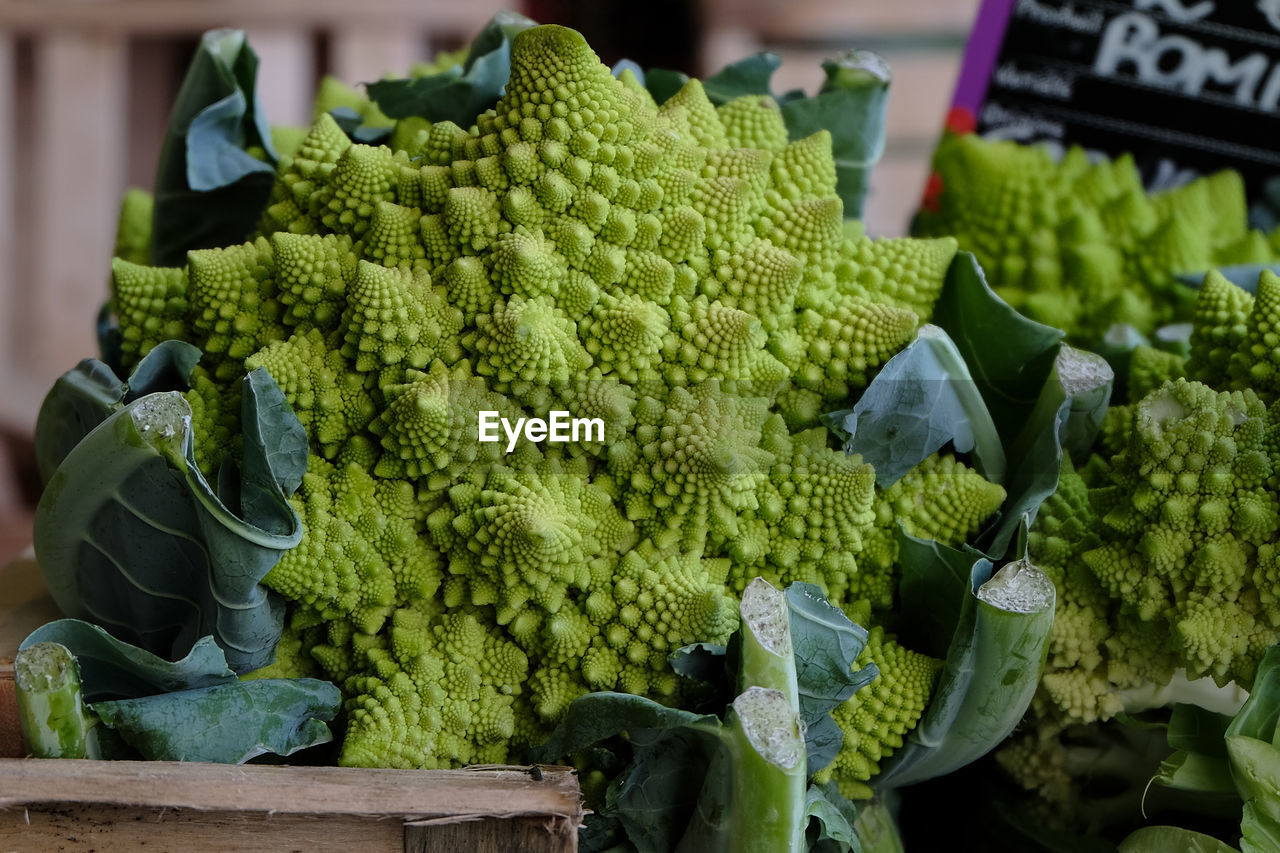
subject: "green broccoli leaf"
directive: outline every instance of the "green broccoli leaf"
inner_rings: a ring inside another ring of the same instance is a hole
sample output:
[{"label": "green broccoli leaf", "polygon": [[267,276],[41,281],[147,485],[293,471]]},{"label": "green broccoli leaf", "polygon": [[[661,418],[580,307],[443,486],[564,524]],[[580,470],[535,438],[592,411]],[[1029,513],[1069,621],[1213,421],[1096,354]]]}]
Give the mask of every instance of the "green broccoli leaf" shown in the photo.
[{"label": "green broccoli leaf", "polygon": [[858,817],[856,808],[841,795],[833,782],[822,786],[811,784],[806,793],[806,814],[810,818],[809,837],[809,850],[813,853],[863,853],[863,848],[854,825]]},{"label": "green broccoli leaf", "polygon": [[1056,491],[1064,450],[1074,459],[1086,460],[1099,431],[1111,397],[1114,374],[1106,360],[1098,355],[1061,345],[1034,407],[1008,450],[1010,476],[1005,484],[1007,495],[1000,517],[977,540],[977,546],[995,559],[1005,556],[1023,518],[1033,521],[1040,505]]},{"label": "green broccoli leaf", "polygon": [[1002,483],[1006,470],[1005,454],[995,424],[963,358],[945,331],[933,325],[921,326],[916,339],[886,363],[852,409],[825,415],[823,421],[844,440],[844,451],[861,455],[875,469],[877,485],[885,489],[949,441],[958,451],[973,454],[975,466],[990,482]]},{"label": "green broccoli leaf", "polygon": [[809,776],[826,767],[835,757],[843,742],[843,734],[831,716],[831,711],[849,699],[855,692],[875,679],[880,672],[873,664],[854,670],[857,658],[867,642],[868,634],[866,629],[853,623],[841,610],[828,602],[818,587],[804,583],[794,583],[786,591],[796,672],[801,718],[805,725],[805,737]]},{"label": "green broccoli leaf", "polygon": [[885,136],[885,117],[890,79],[888,65],[878,56],[867,51],[850,51],[838,59],[825,61],[822,66],[827,76],[819,92],[812,97],[786,98],[780,104],[790,140],[802,139],[824,129],[830,130],[837,175],[837,193],[843,202],[845,219],[861,219],[872,169],[882,156]]},{"label": "green broccoli leaf", "polygon": [[194,689],[236,681],[236,674],[228,667],[225,654],[211,636],[202,636],[182,659],[171,661],[119,640],[99,626],[76,619],[61,619],[40,627],[23,640],[19,648],[24,649],[41,642],[54,642],[66,647],[74,656],[79,664],[85,699],[89,703]]},{"label": "green broccoli leaf", "polygon": [[179,91],[161,150],[155,182],[151,258],[158,266],[181,266],[188,250],[229,245],[243,240],[256,224],[274,183],[275,159],[269,126],[255,93],[258,61],[242,30],[223,29],[206,32]]},{"label": "green broccoli leaf", "polygon": [[1064,332],[1026,319],[1003,301],[988,285],[984,274],[971,252],[959,252],[948,271],[946,282],[934,309],[933,322],[947,332],[962,357],[983,397],[1005,447],[1014,441],[1033,411],[1052,368]]},{"label": "green broccoli leaf", "polygon": [[313,679],[264,679],[241,682],[236,681],[183,691],[136,698],[92,703],[92,711],[147,760],[198,761],[239,764],[266,753],[287,756],[306,748],[329,742],[333,737],[325,722],[333,719],[341,703],[340,691],[332,683]]},{"label": "green broccoli leaf", "polygon": [[1130,835],[1119,844],[1118,853],[1196,853],[1238,853],[1236,849],[1211,836],[1185,829],[1168,826],[1153,826],[1140,829]]},{"label": "green broccoli leaf", "polygon": [[51,477],[36,511],[34,537],[37,556],[51,595],[65,614],[99,624],[117,637],[170,660],[187,654],[201,636],[213,635],[236,672],[246,672],[270,664],[282,629],[283,606],[258,582],[301,537],[301,523],[287,499],[300,480],[306,457],[306,437],[278,387],[264,371],[244,379],[242,395],[246,462],[233,507],[226,506],[195,465],[190,406],[179,391],[149,393],[114,412],[70,451]]},{"label": "green broccoli leaf", "polygon": [[474,39],[465,65],[451,67],[439,73],[404,79],[387,79],[365,84],[369,96],[383,113],[392,118],[421,117],[433,122],[452,121],[464,128],[472,125],[479,114],[493,105],[503,95],[510,76],[511,40],[518,32],[536,25],[534,21],[510,11],[496,14]]},{"label": "green broccoli leaf", "polygon": [[771,94],[771,81],[773,73],[782,65],[782,58],[775,53],[762,52],[734,62],[702,81],[708,99],[717,105],[722,105],[740,96],[758,94]]},{"label": "green broccoli leaf", "polygon": [[187,389],[192,371],[201,355],[196,347],[181,341],[163,341],[141,360],[127,381],[121,381],[106,363],[93,359],[86,359],[59,378],[44,399],[37,420],[35,436],[37,465],[43,481],[47,482],[55,470],[72,448],[111,414],[128,402],[155,391]]},{"label": "green broccoli leaf", "polygon": [[874,783],[881,791],[945,775],[981,757],[1007,737],[1021,720],[1036,690],[1047,651],[1055,604],[1055,588],[1047,576],[1026,561],[1011,562],[995,573],[992,562],[981,558],[973,563],[957,625],[935,695],[918,726],[906,738],[905,746],[888,759]]}]

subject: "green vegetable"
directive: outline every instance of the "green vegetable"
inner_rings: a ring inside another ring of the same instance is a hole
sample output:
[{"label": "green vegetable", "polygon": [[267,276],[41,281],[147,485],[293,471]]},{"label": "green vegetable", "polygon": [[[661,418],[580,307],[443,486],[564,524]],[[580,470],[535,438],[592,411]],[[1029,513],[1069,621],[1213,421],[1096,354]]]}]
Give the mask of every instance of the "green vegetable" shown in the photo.
[{"label": "green vegetable", "polygon": [[[335,685],[307,678],[240,681],[212,636],[201,637],[185,657],[172,662],[120,640],[99,626],[73,619],[63,619],[41,626],[21,643],[18,660],[26,662],[17,683],[29,707],[40,708],[55,700],[62,706],[66,727],[51,718],[43,732],[67,737],[76,734],[71,723],[91,727],[77,736],[87,740],[88,756],[84,744],[60,757],[131,758],[241,763],[268,752],[284,756],[332,740],[326,721],[333,720],[342,700]],[[59,757],[46,745],[39,750],[40,757]],[[44,724],[40,716],[32,716],[38,727]],[[66,708],[79,709],[74,718]]]},{"label": "green vegetable", "polygon": [[190,405],[178,391],[150,393],[114,411],[71,450],[51,475],[36,512],[35,544],[45,582],[62,612],[76,618],[89,618],[127,640],[167,658],[184,656],[200,636],[212,633],[226,651],[234,669],[245,672],[270,663],[280,631],[283,607],[258,582],[302,536],[298,520],[286,498],[302,477],[302,432],[270,377],[260,372],[244,379],[244,421],[247,428],[242,477],[221,476],[217,493],[195,466]]},{"label": "green vegetable", "polygon": [[631,759],[611,787],[601,808],[602,818],[623,825],[630,840],[640,851],[809,851],[809,816],[819,821],[813,835],[859,849],[848,820],[827,793],[807,785],[806,738],[813,727],[802,722],[802,712],[815,723],[875,675],[874,669],[852,670],[866,636],[810,587],[794,586],[785,595],[760,578],[748,585],[740,603],[741,623],[736,645],[732,698],[721,717],[667,708],[645,698],[611,693],[592,693],[579,698],[536,757],[569,755],[619,735],[630,743]]},{"label": "green vegetable", "polygon": [[[262,580],[290,601],[289,656],[301,674],[314,662],[345,689],[347,721],[343,762],[430,767],[499,762],[543,738],[581,693],[616,689],[679,704],[685,691],[666,658],[690,643],[723,643],[734,628],[735,595],[751,577],[816,583],[839,607],[853,607],[855,561],[877,520],[871,467],[830,448],[817,416],[857,393],[928,317],[955,251],[952,240],[871,240],[842,222],[831,136],[823,130],[790,142],[782,107],[760,94],[738,97],[717,108],[694,80],[659,107],[632,77],[613,78],[577,34],[554,26],[524,29],[510,39],[511,71],[504,95],[468,131],[453,122],[404,117],[388,139],[397,149],[354,143],[325,112],[291,156],[281,158],[275,189],[252,242],[190,252],[185,269],[116,264],[113,294],[128,366],[147,353],[147,329],[172,328],[201,349],[202,361],[190,374],[194,459],[209,479],[228,451],[248,474],[251,443],[236,421],[244,371],[267,371],[308,433],[308,469],[290,503],[305,532]],[[479,442],[479,412],[545,417],[555,409],[603,419],[606,436],[566,447]],[[929,685],[918,683],[911,706],[922,705]]]},{"label": "green vegetable", "polygon": [[28,646],[18,652],[14,660],[14,672],[19,721],[23,739],[29,755],[38,758],[100,758],[95,728],[97,717],[84,705],[78,666],[72,654],[63,645],[45,642]]},{"label": "green vegetable", "polygon": [[1092,162],[1081,148],[1072,148],[1056,161],[1045,146],[1024,146],[1011,141],[986,141],[974,134],[947,136],[934,155],[937,190],[926,202],[913,227],[921,235],[954,235],[964,250],[973,252],[1002,297],[1029,318],[1066,331],[1073,342],[1096,347],[1113,323],[1129,323],[1144,335],[1175,319],[1186,319],[1193,295],[1177,278],[1179,274],[1203,272],[1218,265],[1268,263],[1276,258],[1265,234],[1247,229],[1244,183],[1235,171],[1221,171],[1172,190],[1150,195],[1143,189],[1132,156]]},{"label": "green vegetable", "polygon": [[181,262],[189,249],[223,245],[243,239],[252,230],[257,212],[270,190],[275,163],[270,131],[254,92],[258,61],[241,30],[212,30],[204,35],[179,92],[170,118],[157,169],[150,241],[150,259],[163,267]]}]

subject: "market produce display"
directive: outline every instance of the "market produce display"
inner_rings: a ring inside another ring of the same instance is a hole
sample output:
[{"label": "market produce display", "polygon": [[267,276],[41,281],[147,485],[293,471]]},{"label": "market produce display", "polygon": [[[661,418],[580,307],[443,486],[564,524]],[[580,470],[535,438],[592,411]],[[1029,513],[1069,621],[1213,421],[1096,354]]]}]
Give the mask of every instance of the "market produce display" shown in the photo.
[{"label": "market produce display", "polygon": [[[1192,838],[1191,829],[1142,827],[1141,796],[1126,790],[1103,819],[1084,818],[1098,744],[1125,742],[1117,777],[1214,797],[1243,850],[1280,825],[1280,806],[1264,781],[1275,756],[1280,520],[1280,277],[1263,270],[1251,294],[1213,268],[1273,261],[1272,242],[1247,224],[1241,182],[1229,171],[1150,196],[1125,158],[1105,163],[956,134],[944,140],[915,238],[871,239],[857,219],[880,142],[887,71],[861,53],[830,63],[818,94],[770,92],[776,57],[751,57],[708,79],[602,63],[578,32],[501,15],[464,51],[357,90],[326,80],[310,128],[268,127],[254,99],[255,58],[240,32],[208,33],[180,93],[153,195],[132,190],[123,202],[98,359],[87,359],[54,385],[39,416],[37,457],[47,486],[36,517],[36,554],[65,619],[40,628],[22,644],[31,706],[73,709],[61,737],[79,754],[239,762],[267,753],[356,766],[436,769],[500,763],[573,763],[591,814],[580,838],[582,850],[891,850],[923,838],[920,807],[982,815],[992,849],[1109,849],[1138,853]],[[1086,831],[1103,847],[1052,847]]]},{"label": "market produce display", "polygon": [[1188,320],[1195,292],[1177,280],[1180,273],[1203,273],[1213,267],[1268,263],[1278,259],[1275,239],[1248,225],[1244,185],[1238,173],[1225,170],[1167,191],[1147,193],[1130,156],[1092,161],[1080,147],[1055,160],[1047,147],[986,140],[973,133],[945,135],[934,157],[934,177],[914,227],[921,235],[951,235],[977,256],[998,294],[1029,317],[1067,331],[1074,341],[1096,348],[1112,323],[1127,323],[1148,336],[1161,325]]}]

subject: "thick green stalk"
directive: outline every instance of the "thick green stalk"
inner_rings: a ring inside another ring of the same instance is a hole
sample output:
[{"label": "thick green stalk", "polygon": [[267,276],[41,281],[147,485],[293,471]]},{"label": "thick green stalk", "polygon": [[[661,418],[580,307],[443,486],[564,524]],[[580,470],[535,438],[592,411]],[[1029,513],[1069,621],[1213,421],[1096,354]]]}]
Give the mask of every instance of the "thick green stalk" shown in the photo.
[{"label": "thick green stalk", "polygon": [[97,718],[86,706],[82,698],[79,668],[75,658],[65,646],[57,643],[37,643],[18,652],[14,663],[17,701],[22,734],[28,753],[37,758],[100,758],[96,729]]},{"label": "thick green stalk", "polygon": [[806,754],[802,726],[790,700],[779,690],[752,685],[734,700],[728,713],[724,731],[726,745],[732,756],[734,798],[730,808],[734,816],[726,826],[725,849],[742,853],[799,853],[803,852],[808,819],[806,805]]},{"label": "thick green stalk", "polygon": [[744,590],[740,604],[741,630],[741,661],[738,689],[742,691],[754,686],[769,688],[780,691],[789,702],[795,712],[799,713],[799,696],[794,654],[790,631],[790,613],[785,594],[757,576]]}]

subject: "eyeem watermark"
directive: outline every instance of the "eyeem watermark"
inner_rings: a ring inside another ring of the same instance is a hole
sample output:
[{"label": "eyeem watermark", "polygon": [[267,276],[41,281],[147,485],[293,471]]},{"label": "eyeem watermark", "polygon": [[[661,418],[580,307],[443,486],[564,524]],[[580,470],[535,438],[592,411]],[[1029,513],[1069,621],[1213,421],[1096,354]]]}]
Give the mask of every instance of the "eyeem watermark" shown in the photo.
[{"label": "eyeem watermark", "polygon": [[603,418],[574,418],[568,411],[552,410],[548,419],[519,417],[513,424],[509,419],[500,417],[500,412],[491,410],[480,410],[478,414],[478,438],[480,442],[497,442],[501,440],[498,432],[500,427],[507,439],[506,453],[512,453],[522,434],[529,442],[537,443],[548,442],[552,443],[603,442],[605,430]]}]

